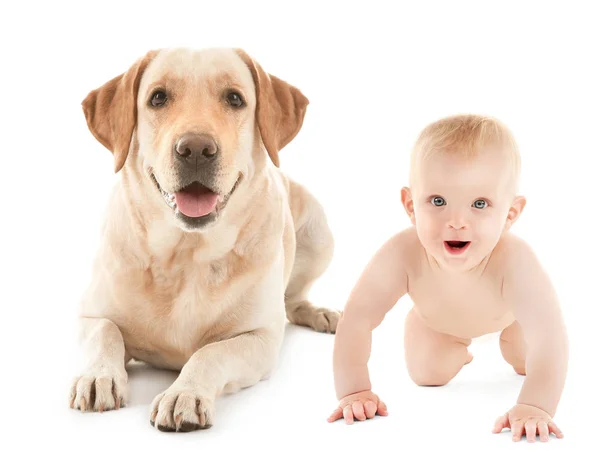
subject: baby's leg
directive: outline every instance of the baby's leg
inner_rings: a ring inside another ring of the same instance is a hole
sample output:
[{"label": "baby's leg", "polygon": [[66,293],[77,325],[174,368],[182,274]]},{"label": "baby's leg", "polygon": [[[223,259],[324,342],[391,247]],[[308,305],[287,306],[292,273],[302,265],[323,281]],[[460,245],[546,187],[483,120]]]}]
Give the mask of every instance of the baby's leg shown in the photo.
[{"label": "baby's leg", "polygon": [[407,315],[405,323],[405,357],[409,375],[416,384],[422,386],[441,386],[446,384],[457,375],[461,368],[472,360],[472,356],[466,348],[471,344],[471,339],[464,339],[434,331],[425,324],[413,308]]},{"label": "baby's leg", "polygon": [[503,330],[500,336],[500,347],[503,358],[511,365],[518,374],[525,375],[525,343],[522,331],[520,325],[516,321]]}]

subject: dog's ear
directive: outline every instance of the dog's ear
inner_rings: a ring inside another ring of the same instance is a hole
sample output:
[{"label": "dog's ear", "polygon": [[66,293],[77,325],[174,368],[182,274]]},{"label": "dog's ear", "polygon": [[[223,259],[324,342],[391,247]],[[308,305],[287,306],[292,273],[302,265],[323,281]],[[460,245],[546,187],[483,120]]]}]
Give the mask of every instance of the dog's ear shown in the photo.
[{"label": "dog's ear", "polygon": [[82,105],[88,127],[97,140],[113,153],[115,161],[115,172],[119,172],[125,163],[129,149],[131,140],[137,121],[137,96],[141,78],[146,68],[158,52],[153,50],[149,52],[143,57],[139,59],[124,73],[110,80],[100,87],[90,92],[83,101]]},{"label": "dog's ear", "polygon": [[259,64],[241,49],[236,49],[237,54],[241,57],[250,70],[256,87],[256,118],[263,143],[274,165],[279,166],[279,159],[278,152],[288,144],[297,134],[301,128],[309,101],[297,88],[276,77],[265,72]]}]

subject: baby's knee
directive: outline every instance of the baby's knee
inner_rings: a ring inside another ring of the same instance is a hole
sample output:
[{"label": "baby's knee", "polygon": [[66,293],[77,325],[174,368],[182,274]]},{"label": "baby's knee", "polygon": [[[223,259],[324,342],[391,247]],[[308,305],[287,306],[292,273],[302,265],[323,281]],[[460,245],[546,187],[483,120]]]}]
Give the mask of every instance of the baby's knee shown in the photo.
[{"label": "baby's knee", "polygon": [[442,348],[438,344],[438,348],[432,351],[423,351],[421,348],[416,351],[410,350],[406,350],[406,362],[408,374],[414,383],[420,386],[444,386],[454,378],[460,371],[464,365],[470,363],[473,357],[464,344],[454,344],[446,348]]},{"label": "baby's knee", "polygon": [[526,371],[524,365],[516,365],[518,366],[513,366],[513,368],[517,374],[524,376],[526,375]]},{"label": "baby's knee", "polygon": [[454,377],[449,374],[444,374],[433,372],[416,372],[412,371],[414,372],[409,372],[409,376],[415,384],[419,386],[429,387],[433,387],[444,386]]},{"label": "baby's knee", "polygon": [[514,342],[510,342],[500,338],[500,348],[502,356],[507,363],[511,365],[517,374],[522,375],[526,375],[525,368],[525,357],[524,350],[522,346]]},{"label": "baby's knee", "polygon": [[408,373],[413,382],[419,386],[429,386],[433,387],[438,386],[443,386],[450,382],[458,373],[464,364],[471,360],[464,362],[462,361],[449,364],[444,364],[438,361],[430,361],[432,362],[416,365],[412,365],[408,367]]}]

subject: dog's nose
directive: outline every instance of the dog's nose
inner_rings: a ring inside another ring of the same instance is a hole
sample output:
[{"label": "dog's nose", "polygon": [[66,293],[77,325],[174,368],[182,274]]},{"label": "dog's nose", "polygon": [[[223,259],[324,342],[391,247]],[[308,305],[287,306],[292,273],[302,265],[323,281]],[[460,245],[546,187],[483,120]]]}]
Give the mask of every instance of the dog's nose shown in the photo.
[{"label": "dog's nose", "polygon": [[186,133],[175,143],[175,153],[177,158],[185,160],[194,161],[199,158],[205,160],[212,159],[217,155],[218,149],[217,145],[213,138],[205,134],[200,134]]}]

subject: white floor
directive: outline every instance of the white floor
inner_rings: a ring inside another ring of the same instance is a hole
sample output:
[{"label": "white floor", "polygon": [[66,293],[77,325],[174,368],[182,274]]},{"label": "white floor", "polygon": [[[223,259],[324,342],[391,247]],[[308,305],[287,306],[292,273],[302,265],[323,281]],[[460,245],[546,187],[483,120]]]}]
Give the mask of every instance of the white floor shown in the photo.
[{"label": "white floor", "polygon": [[[587,354],[593,346],[582,342],[588,337],[573,333],[572,342],[577,344],[563,398],[555,420],[566,434],[563,440],[552,439],[543,446],[529,446],[524,439],[515,446],[508,432],[493,436],[491,429],[495,418],[513,405],[522,381],[502,359],[497,346],[497,334],[474,341],[471,350],[476,358],[448,385],[441,388],[419,388],[411,383],[404,368],[402,348],[402,320],[410,301],[394,309],[375,334],[371,366],[374,389],[388,404],[390,416],[348,426],[341,422],[330,424],[325,419],[336,404],[332,388],[331,357],[334,336],[315,333],[289,324],[278,368],[270,379],[251,388],[218,399],[215,425],[208,430],[184,434],[161,433],[149,424],[149,405],[155,395],[170,385],[176,373],[154,370],[140,363],[130,365],[130,402],[127,408],[102,414],[80,413],[67,407],[68,385],[73,371],[75,348],[69,345],[71,334],[66,330],[53,333],[46,331],[37,348],[44,353],[40,364],[31,355],[28,370],[12,370],[19,382],[15,391],[2,399],[17,402],[17,417],[2,424],[1,445],[42,449],[56,447],[65,452],[149,452],[187,450],[199,453],[211,449],[226,453],[250,450],[261,452],[362,452],[379,450],[409,452],[424,452],[430,448],[478,453],[503,452],[525,449],[542,449],[546,452],[577,452],[590,444],[596,427],[588,416],[599,406],[593,377],[585,372]],[[66,349],[57,359],[52,355],[56,348]]]}]

